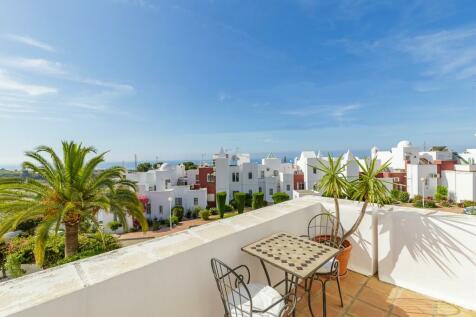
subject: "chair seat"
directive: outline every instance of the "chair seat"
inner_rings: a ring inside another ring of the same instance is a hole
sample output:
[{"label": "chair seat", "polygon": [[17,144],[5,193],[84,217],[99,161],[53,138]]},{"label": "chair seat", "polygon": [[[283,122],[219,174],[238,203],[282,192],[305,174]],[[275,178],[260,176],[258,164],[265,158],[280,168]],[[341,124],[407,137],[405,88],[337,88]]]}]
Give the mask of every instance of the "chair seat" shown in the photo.
[{"label": "chair seat", "polygon": [[[252,298],[253,310],[261,310],[265,309],[282,298],[281,294],[273,288],[264,284],[254,283],[249,283],[247,287]],[[238,288],[240,289],[233,292],[228,296],[228,300],[231,304],[235,303],[236,307],[235,308],[231,307],[230,313],[231,317],[248,317],[250,309],[250,302],[245,299],[238,294],[238,290],[243,296],[248,296],[243,285]],[[262,313],[253,313],[252,316],[267,317],[279,317],[280,312],[284,305],[284,301],[280,302],[266,312]],[[241,300],[241,307],[240,304],[240,298]]]},{"label": "chair seat", "polygon": [[323,275],[331,274],[333,269],[332,265],[334,262],[334,257],[329,260],[322,266],[316,271],[316,274]]}]

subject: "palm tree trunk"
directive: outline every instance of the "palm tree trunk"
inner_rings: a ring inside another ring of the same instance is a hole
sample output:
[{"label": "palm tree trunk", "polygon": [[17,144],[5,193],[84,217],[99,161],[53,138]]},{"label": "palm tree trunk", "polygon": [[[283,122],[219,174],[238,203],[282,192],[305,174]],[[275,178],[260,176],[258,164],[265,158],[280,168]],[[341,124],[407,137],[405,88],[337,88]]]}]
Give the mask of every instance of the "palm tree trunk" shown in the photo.
[{"label": "palm tree trunk", "polygon": [[334,237],[337,237],[338,233],[339,226],[340,222],[340,209],[338,200],[337,196],[334,196],[334,200],[336,216],[336,225],[333,233]]},{"label": "palm tree trunk", "polygon": [[345,240],[353,234],[358,228],[365,214],[368,203],[367,201],[364,201],[361,211],[356,221],[349,231],[344,234],[343,240]]},{"label": "palm tree trunk", "polygon": [[79,222],[74,222],[76,223],[65,223],[65,258],[73,255],[77,252],[79,245]]}]

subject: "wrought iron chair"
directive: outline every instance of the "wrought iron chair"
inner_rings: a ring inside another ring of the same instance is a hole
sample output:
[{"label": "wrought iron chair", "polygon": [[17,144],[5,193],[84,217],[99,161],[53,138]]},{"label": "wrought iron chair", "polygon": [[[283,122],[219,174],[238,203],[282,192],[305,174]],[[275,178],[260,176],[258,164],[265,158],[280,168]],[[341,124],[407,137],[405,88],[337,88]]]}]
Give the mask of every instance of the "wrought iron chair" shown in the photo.
[{"label": "wrought iron chair", "polygon": [[[308,224],[308,232],[307,237],[311,240],[318,242],[337,249],[343,249],[343,242],[344,230],[342,224],[337,222],[337,220],[331,213],[320,213],[311,219]],[[316,280],[320,282],[322,286],[323,316],[326,317],[326,283],[334,279],[337,283],[341,306],[343,308],[343,302],[340,284],[339,267],[339,262],[337,257],[333,257],[320,268],[315,273],[311,281],[305,281],[305,288],[308,288],[308,296],[311,296],[310,289],[312,286],[312,280]]]},{"label": "wrought iron chair", "polygon": [[214,276],[224,307],[225,312],[224,317],[279,317],[290,316],[293,314],[296,304],[296,297],[294,292],[290,292],[283,296],[272,287],[262,284],[254,283],[250,283],[250,273],[249,268],[245,265],[240,265],[234,268],[231,268],[218,259],[212,258],[211,265]]}]

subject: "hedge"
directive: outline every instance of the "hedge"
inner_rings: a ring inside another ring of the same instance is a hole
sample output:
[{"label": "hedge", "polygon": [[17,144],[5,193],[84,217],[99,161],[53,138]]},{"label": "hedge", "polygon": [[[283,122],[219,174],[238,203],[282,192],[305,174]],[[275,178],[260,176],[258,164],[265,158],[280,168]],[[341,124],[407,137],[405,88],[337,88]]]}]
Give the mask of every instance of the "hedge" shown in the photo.
[{"label": "hedge", "polygon": [[218,192],[216,195],[216,199],[218,211],[220,215],[220,218],[224,218],[225,208],[226,203],[226,199],[227,193],[225,192]]},{"label": "hedge", "polygon": [[288,194],[283,192],[276,192],[276,193],[272,195],[273,202],[276,204],[289,200],[289,198],[290,198]]},{"label": "hedge", "polygon": [[238,192],[234,194],[234,198],[236,206],[236,208],[239,214],[243,213],[245,206],[246,194],[242,192]]},{"label": "hedge", "polygon": [[255,209],[262,208],[264,205],[264,193],[260,192],[256,192],[258,193],[253,193],[252,198],[252,208]]}]

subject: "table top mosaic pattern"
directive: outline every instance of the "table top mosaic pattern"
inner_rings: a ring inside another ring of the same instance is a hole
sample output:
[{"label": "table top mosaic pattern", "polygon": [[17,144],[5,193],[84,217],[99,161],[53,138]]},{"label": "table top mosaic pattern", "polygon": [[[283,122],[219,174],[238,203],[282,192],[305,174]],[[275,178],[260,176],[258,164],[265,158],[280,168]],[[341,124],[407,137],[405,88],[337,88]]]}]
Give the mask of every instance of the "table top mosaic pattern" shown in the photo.
[{"label": "table top mosaic pattern", "polygon": [[339,250],[292,234],[284,233],[277,233],[246,246],[242,248],[242,250],[267,262],[287,272],[305,279],[339,252]]}]

